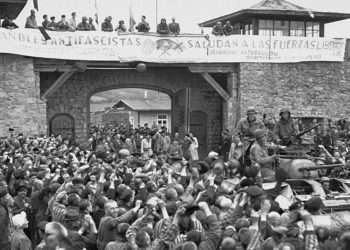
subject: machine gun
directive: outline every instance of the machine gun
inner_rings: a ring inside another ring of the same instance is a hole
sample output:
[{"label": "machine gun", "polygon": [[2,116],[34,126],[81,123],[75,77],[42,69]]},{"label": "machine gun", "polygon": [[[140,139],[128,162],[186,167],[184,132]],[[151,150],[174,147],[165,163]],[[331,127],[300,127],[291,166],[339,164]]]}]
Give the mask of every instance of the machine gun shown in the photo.
[{"label": "machine gun", "polygon": [[300,140],[302,136],[308,133],[312,130],[320,126],[321,126],[321,122],[310,128],[308,128],[297,134],[293,136],[287,140],[282,138],[282,144],[288,146],[299,144],[300,144]]},{"label": "machine gun", "polygon": [[320,124],[322,123],[320,123],[316,124],[316,125],[304,130],[293,137],[296,139],[300,139],[300,137],[308,133],[314,129],[322,125]]}]

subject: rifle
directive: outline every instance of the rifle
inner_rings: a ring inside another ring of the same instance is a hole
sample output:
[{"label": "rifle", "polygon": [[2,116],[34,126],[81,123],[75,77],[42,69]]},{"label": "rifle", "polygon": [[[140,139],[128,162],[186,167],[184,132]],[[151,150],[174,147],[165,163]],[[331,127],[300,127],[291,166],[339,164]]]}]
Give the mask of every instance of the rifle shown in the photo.
[{"label": "rifle", "polygon": [[303,131],[294,136],[296,139],[300,139],[300,137],[306,134],[316,128],[322,125],[323,124],[319,123],[314,126],[310,128],[306,129]]}]

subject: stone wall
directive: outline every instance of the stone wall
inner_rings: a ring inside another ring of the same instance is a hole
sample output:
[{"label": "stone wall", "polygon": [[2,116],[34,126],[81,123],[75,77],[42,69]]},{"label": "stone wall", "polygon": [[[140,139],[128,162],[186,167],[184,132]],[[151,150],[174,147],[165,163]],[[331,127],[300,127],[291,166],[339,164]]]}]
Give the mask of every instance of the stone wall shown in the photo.
[{"label": "stone wall", "polygon": [[0,107],[0,136],[4,136],[8,135],[8,129],[11,127],[15,128],[16,132],[22,132],[29,135],[34,135],[43,133],[46,134],[46,103],[40,100],[40,82],[39,75],[34,72],[33,62],[32,59],[14,55],[0,54]]},{"label": "stone wall", "polygon": [[255,106],[260,114],[267,113],[278,114],[280,108],[285,107],[290,107],[294,116],[304,116],[327,117],[335,119],[350,115],[350,106],[346,105],[350,102],[350,62],[347,61],[342,63],[321,62],[274,64],[248,63],[242,63],[240,66],[240,101],[241,111],[240,115],[244,115],[248,106]]}]

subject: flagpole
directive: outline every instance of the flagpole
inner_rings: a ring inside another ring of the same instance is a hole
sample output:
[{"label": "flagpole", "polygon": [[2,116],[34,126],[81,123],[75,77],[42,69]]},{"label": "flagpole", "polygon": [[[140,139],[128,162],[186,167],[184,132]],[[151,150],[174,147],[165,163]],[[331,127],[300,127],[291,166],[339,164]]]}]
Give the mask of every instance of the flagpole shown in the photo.
[{"label": "flagpole", "polygon": [[156,1],[156,19],[155,23],[156,21],[156,26],[154,27],[157,27],[158,23],[158,0],[154,0]]},{"label": "flagpole", "polygon": [[95,21],[97,28],[96,26],[96,30],[99,30],[100,27],[99,22],[99,15],[98,11],[99,12],[98,8],[98,4],[97,0],[94,0],[94,4],[95,12],[94,17],[95,15]]}]

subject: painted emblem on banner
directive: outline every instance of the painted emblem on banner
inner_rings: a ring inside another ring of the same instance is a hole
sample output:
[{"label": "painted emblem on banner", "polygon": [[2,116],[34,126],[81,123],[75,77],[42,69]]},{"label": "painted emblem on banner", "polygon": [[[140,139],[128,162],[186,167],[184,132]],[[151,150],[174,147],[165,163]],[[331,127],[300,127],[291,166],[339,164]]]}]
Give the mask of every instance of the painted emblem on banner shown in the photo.
[{"label": "painted emblem on banner", "polygon": [[171,51],[174,51],[179,53],[183,52],[184,48],[184,46],[182,42],[176,42],[170,39],[160,39],[156,41],[157,47],[156,45],[157,50],[161,51],[161,53],[159,57],[166,56],[171,56]]}]

